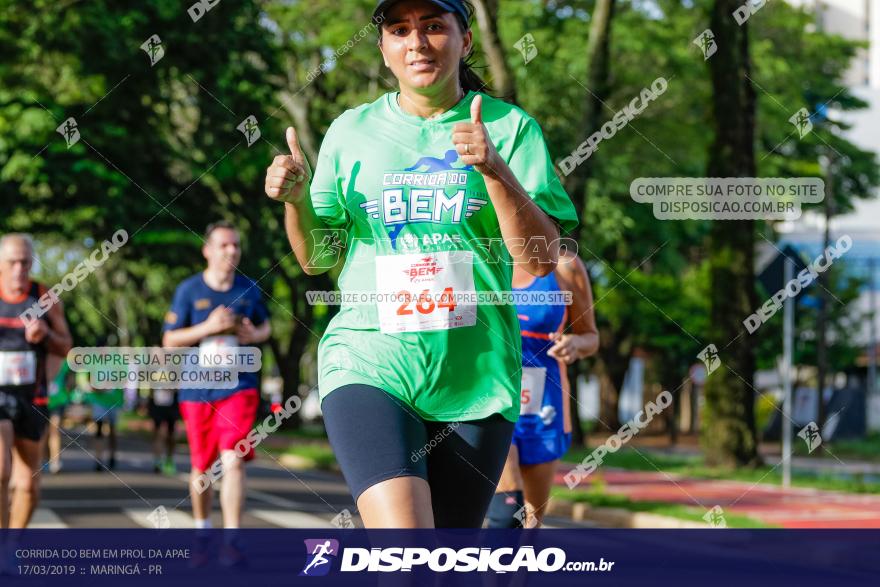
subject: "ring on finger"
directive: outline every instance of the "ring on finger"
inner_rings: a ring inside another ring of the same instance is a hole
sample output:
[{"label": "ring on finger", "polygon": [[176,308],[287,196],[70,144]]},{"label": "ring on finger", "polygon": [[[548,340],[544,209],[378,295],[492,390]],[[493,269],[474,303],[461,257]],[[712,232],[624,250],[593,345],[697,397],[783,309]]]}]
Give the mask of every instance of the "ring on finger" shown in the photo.
[{"label": "ring on finger", "polygon": [[470,155],[471,153],[470,149],[470,145],[469,142],[466,146],[465,151],[466,149],[466,154]]}]

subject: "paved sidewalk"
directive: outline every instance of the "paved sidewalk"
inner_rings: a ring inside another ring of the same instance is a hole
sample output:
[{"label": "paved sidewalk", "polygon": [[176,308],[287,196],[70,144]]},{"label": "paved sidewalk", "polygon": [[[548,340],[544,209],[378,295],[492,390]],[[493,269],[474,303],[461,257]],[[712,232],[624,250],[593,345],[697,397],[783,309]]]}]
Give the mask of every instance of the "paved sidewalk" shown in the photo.
[{"label": "paved sidewalk", "polygon": [[[744,515],[785,528],[880,528],[880,495],[865,495],[801,488],[784,489],[770,484],[733,481],[692,479],[672,474],[603,468],[592,475],[604,481],[606,493],[625,496],[634,501],[653,501],[697,507],[708,510],[717,505],[726,512]],[[565,487],[564,475],[575,466],[564,462],[557,473],[556,483]]]}]

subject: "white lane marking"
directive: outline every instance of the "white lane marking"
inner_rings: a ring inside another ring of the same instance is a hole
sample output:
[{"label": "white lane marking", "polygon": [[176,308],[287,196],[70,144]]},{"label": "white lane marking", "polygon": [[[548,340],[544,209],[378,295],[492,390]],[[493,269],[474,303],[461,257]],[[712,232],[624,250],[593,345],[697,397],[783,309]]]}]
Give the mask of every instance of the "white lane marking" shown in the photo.
[{"label": "white lane marking", "polygon": [[[140,506],[144,506],[144,501],[136,498],[129,499],[71,499],[67,500],[53,499],[41,500],[41,505],[58,510],[72,509],[76,510],[88,508],[102,509],[125,508],[136,509]],[[179,500],[175,501],[168,498],[161,500],[150,500],[152,504],[156,506],[163,505],[170,510]]]},{"label": "white lane marking", "polygon": [[246,492],[248,499],[256,500],[286,511],[294,511],[307,512],[326,513],[336,515],[345,508],[334,511],[324,505],[313,503],[300,502],[291,500],[266,492],[255,490],[249,488]]},{"label": "white lane marking", "polygon": [[39,507],[34,513],[31,521],[27,528],[32,529],[47,529],[68,528],[67,524],[63,522],[61,518],[50,509]]},{"label": "white lane marking", "polygon": [[245,510],[248,514],[277,526],[285,528],[332,528],[331,522],[317,516],[303,512],[262,509]]},{"label": "white lane marking", "polygon": [[[122,510],[125,515],[140,526],[147,528],[156,528],[156,524],[153,520],[160,520],[159,523],[162,524],[160,518],[152,515],[155,510],[151,510],[147,508],[126,508]],[[192,529],[194,526],[194,521],[191,515],[185,511],[166,509],[164,513],[167,517],[169,524],[168,528],[179,529]]]}]

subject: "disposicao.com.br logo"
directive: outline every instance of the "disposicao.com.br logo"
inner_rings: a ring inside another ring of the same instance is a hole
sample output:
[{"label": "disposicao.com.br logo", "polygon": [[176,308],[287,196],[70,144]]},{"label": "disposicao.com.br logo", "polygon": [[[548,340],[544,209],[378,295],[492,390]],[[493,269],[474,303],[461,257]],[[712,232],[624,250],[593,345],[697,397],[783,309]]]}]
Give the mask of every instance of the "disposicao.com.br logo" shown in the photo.
[{"label": "disposicao.com.br logo", "polygon": [[299,576],[322,576],[327,575],[331,567],[332,556],[334,558],[339,554],[339,544],[337,540],[333,539],[305,539],[305,543],[307,554],[306,563]]},{"label": "disposicao.com.br logo", "polygon": [[[425,567],[434,572],[488,572],[503,573],[523,571],[534,572],[576,571],[599,572],[611,571],[615,563],[601,559],[598,563],[594,561],[566,561],[566,552],[560,548],[551,547],[536,551],[534,547],[526,545],[516,548],[505,547],[497,548],[474,547],[456,548],[443,547],[431,549],[419,547],[358,548],[352,547],[343,549],[339,571],[344,572],[411,572],[414,567]],[[306,564],[299,576],[313,576],[326,575],[330,570],[332,561],[339,553],[338,541],[329,539],[305,540],[308,555]]]}]

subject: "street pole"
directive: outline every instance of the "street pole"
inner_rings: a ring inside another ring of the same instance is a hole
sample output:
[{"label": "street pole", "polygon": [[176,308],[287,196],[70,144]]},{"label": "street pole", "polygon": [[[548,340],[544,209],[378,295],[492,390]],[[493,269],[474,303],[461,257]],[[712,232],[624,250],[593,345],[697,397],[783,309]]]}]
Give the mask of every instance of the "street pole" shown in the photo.
[{"label": "street pole", "polygon": [[868,260],[869,268],[869,277],[870,281],[869,292],[870,316],[869,330],[870,336],[868,359],[868,370],[867,393],[868,400],[867,404],[869,407],[874,400],[876,392],[877,344],[876,321],[877,317],[876,294],[875,290],[876,286],[876,266],[874,257]]},{"label": "street pole", "polygon": [[[782,454],[783,476],[783,487],[788,488],[791,482],[792,407],[792,364],[794,320],[794,306],[795,300],[789,296],[784,303],[783,360],[782,370],[783,388],[784,393],[782,427]],[[784,264],[784,278],[783,283],[787,284],[793,279],[794,267],[793,260],[786,256]]]}]

